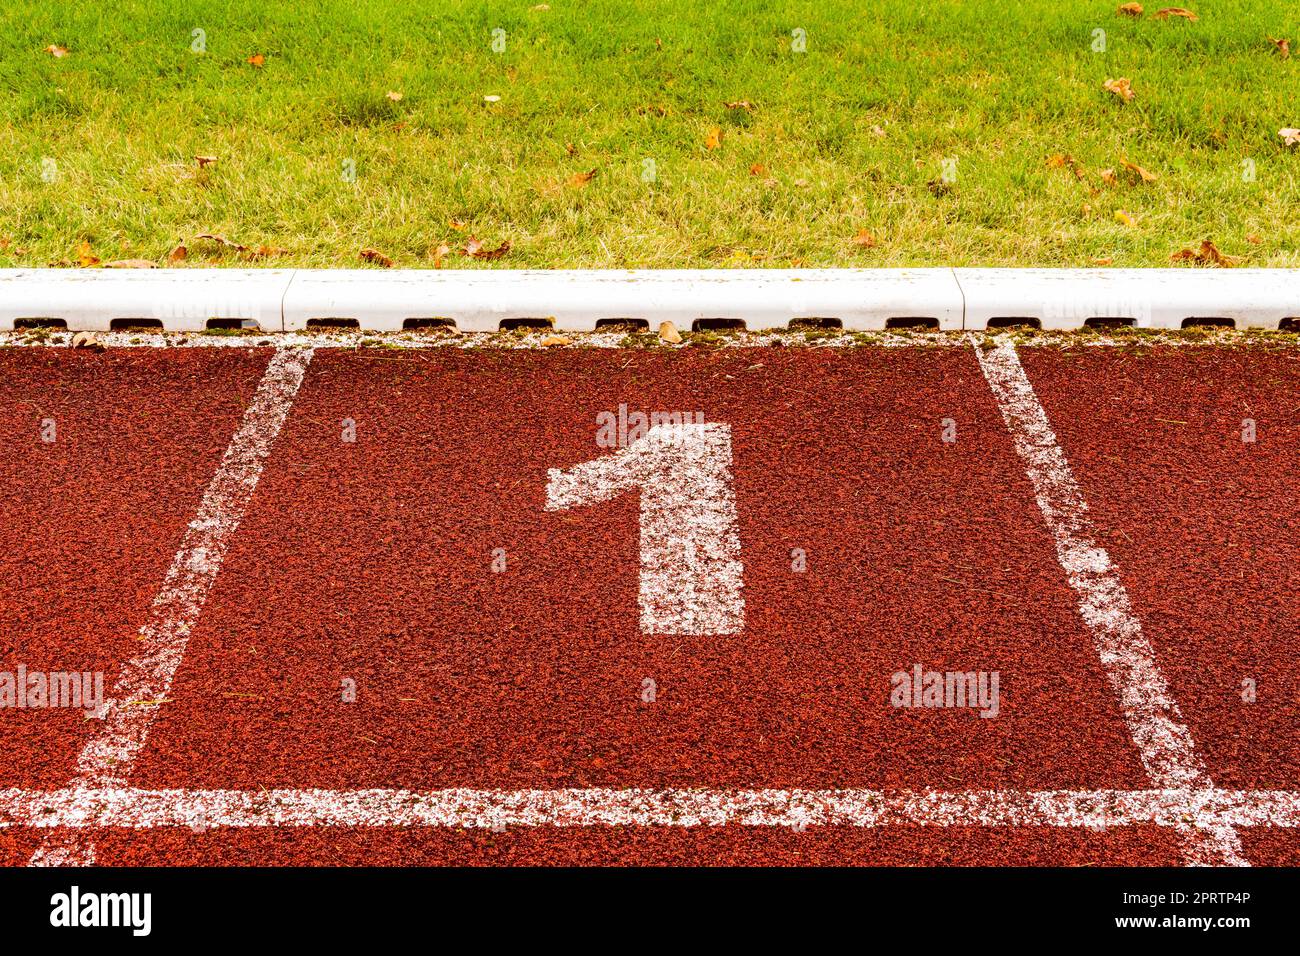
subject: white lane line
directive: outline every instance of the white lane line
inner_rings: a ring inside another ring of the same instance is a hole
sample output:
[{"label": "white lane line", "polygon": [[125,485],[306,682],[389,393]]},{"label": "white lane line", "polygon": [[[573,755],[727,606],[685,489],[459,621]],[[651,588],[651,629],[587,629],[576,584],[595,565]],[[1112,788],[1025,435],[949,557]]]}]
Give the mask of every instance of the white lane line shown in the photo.
[{"label": "white lane line", "polygon": [[427,791],[376,789],[346,791],[322,789],[233,790],[150,790],[110,787],[54,791],[0,790],[0,827],[19,825],[46,828],[261,827],[489,827],[512,826],[592,827],[615,826],[819,826],[883,827],[900,825],[957,826],[1081,827],[1095,830],[1142,825],[1182,828],[1188,819],[1223,828],[1259,826],[1289,828],[1300,826],[1300,791],[1191,789],[1060,791],[963,791],[619,789],[497,790],[454,789]]},{"label": "white lane line", "polygon": [[[278,349],[268,364],[255,395],[206,490],[195,518],[191,521],[139,635],[143,650],[124,665],[103,713],[103,725],[81,750],[72,792],[125,783],[144,744],[160,702],[165,699],[184,654],[191,631],[221,567],[228,546],[261,475],[263,464],[288,414],[314,353],[311,349]],[[73,836],[62,841],[48,839],[34,854],[29,865],[89,865],[94,859],[94,846]],[[77,815],[76,799],[68,812]]]},{"label": "white lane line", "polygon": [[[979,361],[1034,488],[1036,499],[1055,544],[1058,558],[1077,596],[1080,615],[1090,630],[1149,779],[1156,788],[1212,790],[1213,785],[1132,606],[1126,590],[1106,550],[1097,544],[1087,504],[1011,341],[1005,339],[986,351],[973,342]],[[1247,865],[1234,826],[1215,819],[1197,819],[1194,814],[1180,825],[1187,861],[1194,865]]]}]

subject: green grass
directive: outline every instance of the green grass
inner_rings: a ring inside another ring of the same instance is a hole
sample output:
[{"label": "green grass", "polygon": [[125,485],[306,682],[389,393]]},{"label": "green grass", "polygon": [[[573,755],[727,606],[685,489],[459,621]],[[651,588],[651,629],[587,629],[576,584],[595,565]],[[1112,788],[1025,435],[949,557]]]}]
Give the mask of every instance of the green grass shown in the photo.
[{"label": "green grass", "polygon": [[[439,243],[458,251],[471,233],[491,248],[508,239],[510,254],[492,263],[451,255],[456,267],[613,267],[1001,265],[1167,266],[1171,252],[1208,238],[1253,266],[1297,266],[1299,151],[1282,148],[1277,129],[1300,124],[1300,23],[1274,0],[1209,0],[1192,4],[1200,22],[1142,20],[1117,17],[1116,2],[910,0],[680,3],[553,0],[544,12],[529,2],[409,4],[395,0],[187,3],[48,4],[19,0],[0,9],[0,267],[74,262],[83,239],[100,259],[163,259],[174,245],[206,231],[289,253],[256,261],[191,240],[188,265],[357,266],[360,249],[373,246],[405,267],[430,267]],[[1157,175],[1156,183],[1104,185],[1096,174],[1128,158]],[[1105,78],[1129,76],[1138,97],[1127,105],[1100,89]],[[1085,182],[1046,161],[1068,153],[1089,172]],[[1283,61],[1266,39],[1290,35],[1298,56]],[[958,161],[951,189],[937,187],[947,158]],[[850,242],[861,228],[879,240],[867,250]],[[795,28],[806,30],[807,52],[791,51]],[[206,53],[191,52],[195,28],[206,31]],[[570,176],[595,168],[588,186],[569,185]],[[1106,30],[1106,52],[1092,51],[1095,29]],[[505,52],[492,52],[492,32],[505,30]],[[714,127],[724,130],[720,149],[704,147]],[[57,167],[54,182],[41,178],[46,157]],[[199,171],[194,156],[216,156],[219,162]],[[723,106],[735,99],[752,101],[753,112]],[[655,181],[643,181],[644,160],[655,163]],[[52,43],[71,51],[61,59],[43,51]],[[1243,180],[1244,160],[1254,162],[1256,181]]]}]

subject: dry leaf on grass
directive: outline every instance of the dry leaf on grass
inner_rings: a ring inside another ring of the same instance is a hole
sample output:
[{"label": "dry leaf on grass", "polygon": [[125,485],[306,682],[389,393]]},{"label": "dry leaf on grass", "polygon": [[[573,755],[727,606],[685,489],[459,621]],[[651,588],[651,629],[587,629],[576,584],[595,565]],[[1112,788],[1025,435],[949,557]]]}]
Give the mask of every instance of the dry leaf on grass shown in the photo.
[{"label": "dry leaf on grass", "polygon": [[1111,185],[1116,185],[1118,182],[1118,178],[1113,169],[1109,168],[1100,171],[1099,175],[1104,184]]},{"label": "dry leaf on grass", "polygon": [[1086,178],[1086,171],[1080,163],[1069,154],[1054,154],[1048,158],[1048,166],[1052,168],[1069,168],[1073,173],[1077,179],[1082,180]]},{"label": "dry leaf on grass", "polygon": [[1144,9],[1140,3],[1134,2],[1128,2],[1120,5],[1116,12],[1120,15],[1135,17],[1140,17],[1144,14]]},{"label": "dry leaf on grass", "polygon": [[576,173],[569,178],[567,182],[569,186],[578,188],[583,187],[590,183],[597,173],[597,168],[591,170],[586,172],[580,172]]},{"label": "dry leaf on grass", "polygon": [[858,231],[851,241],[856,245],[863,248],[872,248],[878,245],[878,240],[865,228]]},{"label": "dry leaf on grass", "polygon": [[398,102],[403,99],[403,95],[401,92],[393,91],[389,91],[385,94],[387,99],[393,102]]},{"label": "dry leaf on grass", "polygon": [[1129,172],[1134,174],[1135,182],[1148,183],[1157,181],[1157,177],[1137,164],[1133,163],[1126,159],[1122,159],[1122,165]]},{"label": "dry leaf on grass", "polygon": [[1094,258],[1092,261],[1094,265],[1101,266],[1107,266],[1113,263],[1113,257],[1103,257],[1101,258]]},{"label": "dry leaf on grass", "polygon": [[755,162],[750,167],[749,172],[751,176],[765,176],[768,170],[766,165],[760,162]]},{"label": "dry leaf on grass", "polygon": [[290,250],[283,248],[264,245],[260,245],[246,252],[246,258],[253,259],[273,258],[289,254]]},{"label": "dry leaf on grass", "polygon": [[1262,243],[1262,240],[1260,236],[1256,234],[1250,234],[1245,237],[1248,243],[1257,245]]},{"label": "dry leaf on grass", "polygon": [[81,268],[92,267],[100,264],[100,258],[93,255],[89,241],[82,241],[78,247],[78,258]]},{"label": "dry leaf on grass", "polygon": [[714,127],[709,133],[706,139],[705,144],[706,149],[713,151],[721,147],[723,134],[720,127]]},{"label": "dry leaf on grass", "polygon": [[1107,79],[1103,85],[1103,89],[1119,97],[1125,102],[1131,102],[1135,97],[1135,93],[1131,87],[1131,82],[1129,78],[1121,77],[1122,78]]},{"label": "dry leaf on grass", "polygon": [[188,254],[188,248],[182,243],[171,250],[168,256],[168,262],[173,263],[185,260]]},{"label": "dry leaf on grass", "polygon": [[1114,215],[1116,221],[1128,227],[1134,227],[1136,224],[1132,216],[1127,212],[1123,210],[1117,210]]},{"label": "dry leaf on grass", "polygon": [[1241,261],[1239,257],[1228,256],[1221,252],[1211,240],[1202,240],[1199,250],[1185,248],[1175,253],[1170,257],[1172,261],[1192,261],[1199,265],[1213,265],[1221,267],[1232,267]]},{"label": "dry leaf on grass", "polygon": [[753,103],[747,100],[740,100],[736,101],[725,102],[724,106],[729,109],[741,109],[747,111],[752,111],[756,108]]},{"label": "dry leaf on grass", "polygon": [[1170,17],[1179,17],[1194,21],[1199,20],[1199,16],[1190,10],[1179,7],[1171,7],[1158,10],[1153,16],[1157,19],[1166,19]]},{"label": "dry leaf on grass", "polygon": [[457,231],[463,231],[467,228],[467,224],[465,221],[457,219],[451,219],[449,222],[449,227]]},{"label": "dry leaf on grass", "polygon": [[379,265],[384,268],[391,268],[394,264],[392,259],[376,250],[372,248],[367,248],[360,251],[359,257],[364,261]]},{"label": "dry leaf on grass", "polygon": [[1288,38],[1276,38],[1268,37],[1269,41],[1273,44],[1279,53],[1282,59],[1288,59],[1290,55],[1290,42]]},{"label": "dry leaf on grass", "polygon": [[464,256],[486,260],[493,260],[501,258],[510,251],[510,241],[503,241],[498,248],[490,250],[483,247],[483,243],[470,235],[463,253]]},{"label": "dry leaf on grass", "polygon": [[662,341],[673,344],[677,344],[682,342],[682,337],[672,321],[665,321],[660,324],[658,332],[659,337]]},{"label": "dry leaf on grass", "polygon": [[1284,146],[1294,146],[1300,144],[1300,129],[1294,128],[1283,128],[1278,131],[1278,135],[1282,138]]},{"label": "dry leaf on grass", "polygon": [[44,51],[56,58],[62,58],[69,55],[69,51],[65,48],[56,44],[50,44]]},{"label": "dry leaf on grass", "polygon": [[195,236],[195,241],[205,240],[214,242],[221,246],[233,249],[240,252],[245,252],[248,248],[246,245],[232,241],[222,235],[205,233]]},{"label": "dry leaf on grass", "polygon": [[445,257],[451,253],[450,247],[444,243],[440,243],[433,251],[432,257],[435,268],[442,268],[442,264]]},{"label": "dry leaf on grass", "polygon": [[105,263],[104,268],[137,269],[153,269],[158,267],[153,261],[141,259],[127,259],[125,260],[117,260]]},{"label": "dry leaf on grass", "polygon": [[261,53],[250,56],[247,60],[247,62],[255,67],[259,68],[263,66],[265,61],[265,56]]},{"label": "dry leaf on grass", "polygon": [[196,155],[194,158],[200,169],[204,168],[209,165],[215,164],[218,161],[216,156],[208,156]]}]

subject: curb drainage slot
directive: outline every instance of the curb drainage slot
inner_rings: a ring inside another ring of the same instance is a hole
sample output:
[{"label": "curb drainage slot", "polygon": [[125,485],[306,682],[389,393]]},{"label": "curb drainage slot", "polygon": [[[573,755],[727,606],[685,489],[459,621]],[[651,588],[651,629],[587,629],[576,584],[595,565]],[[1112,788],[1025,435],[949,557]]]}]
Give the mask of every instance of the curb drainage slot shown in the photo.
[{"label": "curb drainage slot", "polygon": [[794,330],[843,330],[843,320],[837,317],[814,317],[799,317],[791,319],[787,328]]},{"label": "curb drainage slot", "polygon": [[1185,329],[1202,327],[1207,328],[1235,328],[1235,320],[1225,317],[1187,317],[1182,320],[1181,328]]},{"label": "curb drainage slot", "polygon": [[1085,328],[1102,330],[1135,327],[1137,321],[1131,317],[1117,317],[1100,316],[1087,318],[1084,324]]},{"label": "curb drainage slot", "polygon": [[735,332],[743,332],[746,328],[745,320],[737,318],[712,317],[695,319],[692,323],[692,332],[720,332],[724,331]]},{"label": "curb drainage slot", "polygon": [[597,319],[595,326],[596,330],[627,328],[639,330],[648,330],[649,326],[648,320],[641,318],[612,317]]},{"label": "curb drainage slot", "polygon": [[19,318],[14,321],[14,329],[19,330],[43,328],[56,329],[67,329],[67,321],[61,318],[45,317],[29,317],[27,318]]},{"label": "curb drainage slot", "polygon": [[115,331],[123,330],[144,331],[163,331],[163,324],[160,319],[150,318],[122,317],[124,318],[115,318],[110,321],[110,330]]},{"label": "curb drainage slot", "polygon": [[306,323],[307,329],[348,329],[359,330],[360,326],[358,320],[354,318],[340,318],[322,317],[308,319]]},{"label": "curb drainage slot", "polygon": [[549,329],[553,327],[553,319],[549,317],[519,317],[502,319],[499,324],[499,330],[506,331],[520,329]]},{"label": "curb drainage slot", "polygon": [[1041,321],[1038,317],[1015,316],[996,316],[988,319],[986,326],[987,329],[1025,327],[1035,329],[1041,329]]},{"label": "curb drainage slot", "polygon": [[939,320],[934,317],[905,317],[891,317],[886,320],[885,328],[889,330],[902,329],[914,329],[939,330]]},{"label": "curb drainage slot", "polygon": [[223,318],[209,318],[206,322],[206,330],[261,330],[256,320],[230,317]]},{"label": "curb drainage slot", "polygon": [[402,329],[407,330],[432,329],[456,329],[456,324],[453,319],[446,317],[413,317],[404,319]]},{"label": "curb drainage slot", "polygon": [[1300,332],[1300,317],[1286,317],[1281,320],[1279,324],[1279,331],[1288,332]]}]

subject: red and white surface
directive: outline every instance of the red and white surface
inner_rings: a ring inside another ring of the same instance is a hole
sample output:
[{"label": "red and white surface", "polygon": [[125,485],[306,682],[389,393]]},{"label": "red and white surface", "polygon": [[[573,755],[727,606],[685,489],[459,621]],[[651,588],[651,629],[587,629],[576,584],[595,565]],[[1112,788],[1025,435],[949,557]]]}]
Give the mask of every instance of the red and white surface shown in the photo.
[{"label": "red and white surface", "polygon": [[[1300,666],[1296,660],[1300,352],[1229,346],[1020,348],[986,341],[924,348],[522,349],[0,349],[0,670],[104,670],[113,701],[100,719],[76,711],[0,710],[0,857],[6,864],[507,863],[1295,864],[1300,858]],[[701,568],[741,579],[681,599],[681,568],[642,573],[656,553],[646,477],[610,487],[595,416],[620,407],[704,413],[708,468],[679,487],[728,493],[682,519],[702,535]],[[1000,715],[890,707],[891,674],[919,663],[930,670],[1000,671]],[[58,422],[58,441],[41,442],[42,419]],[[1242,442],[1243,419],[1256,422],[1256,442]],[[712,457],[723,434],[731,460]]]}]

